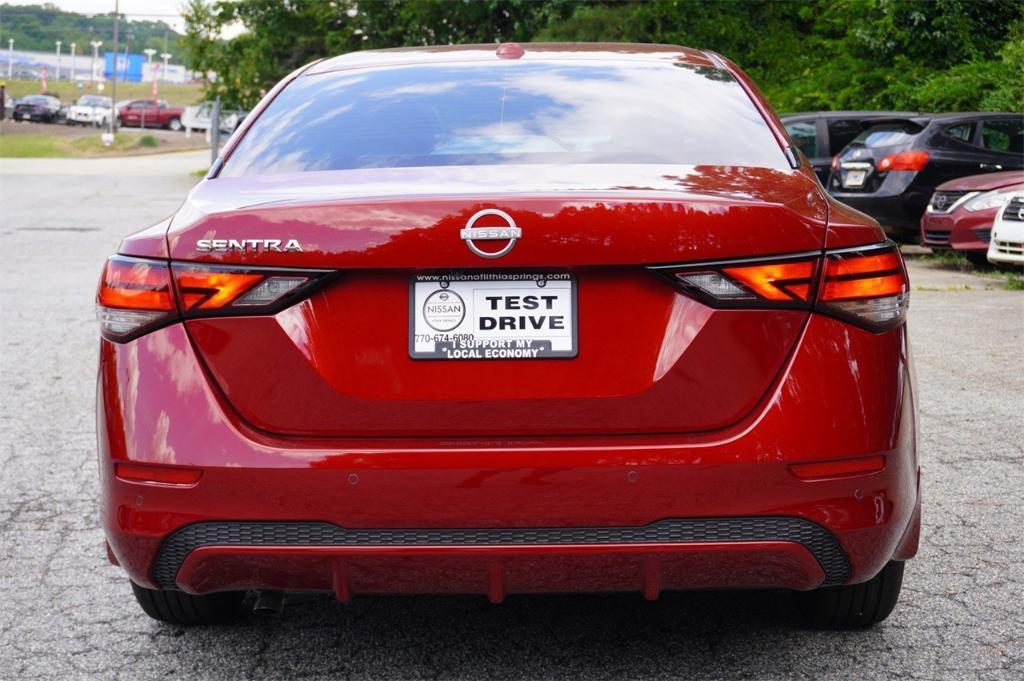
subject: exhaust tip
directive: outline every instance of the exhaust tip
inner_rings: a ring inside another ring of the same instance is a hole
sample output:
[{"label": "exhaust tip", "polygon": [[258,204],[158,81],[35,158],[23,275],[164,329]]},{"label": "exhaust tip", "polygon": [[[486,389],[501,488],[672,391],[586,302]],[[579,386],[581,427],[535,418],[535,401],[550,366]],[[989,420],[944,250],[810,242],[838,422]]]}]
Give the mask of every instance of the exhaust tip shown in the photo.
[{"label": "exhaust tip", "polygon": [[282,613],[284,604],[284,596],[283,592],[275,591],[259,591],[253,609],[253,614],[261,616],[277,616]]}]

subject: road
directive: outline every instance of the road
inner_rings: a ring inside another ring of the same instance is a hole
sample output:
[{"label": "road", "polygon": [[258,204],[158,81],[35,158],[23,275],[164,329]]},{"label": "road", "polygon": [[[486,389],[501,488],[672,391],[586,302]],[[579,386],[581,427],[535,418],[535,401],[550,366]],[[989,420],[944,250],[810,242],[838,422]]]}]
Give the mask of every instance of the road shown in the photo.
[{"label": "road", "polygon": [[156,623],[141,614],[119,569],[107,564],[98,522],[93,413],[97,334],[92,301],[101,263],[125,235],[170,214],[196,179],[186,172],[206,166],[206,160],[179,155],[84,166],[63,161],[34,161],[31,169],[0,162],[0,228],[7,260],[0,272],[0,640],[0,679],[90,678],[133,679],[491,678],[892,679],[1024,679],[1024,370],[1024,292],[963,289],[957,274],[944,286],[942,271],[912,265],[930,286],[914,292],[910,324],[919,380],[924,492],[924,533],[920,557],[908,564],[903,597],[891,619],[875,630],[857,633],[805,632],[796,627],[784,592],[669,594],[650,604],[637,595],[510,597],[503,606],[490,606],[484,597],[363,597],[346,606],[319,594],[291,598],[281,618],[250,618],[231,628],[186,630]]}]

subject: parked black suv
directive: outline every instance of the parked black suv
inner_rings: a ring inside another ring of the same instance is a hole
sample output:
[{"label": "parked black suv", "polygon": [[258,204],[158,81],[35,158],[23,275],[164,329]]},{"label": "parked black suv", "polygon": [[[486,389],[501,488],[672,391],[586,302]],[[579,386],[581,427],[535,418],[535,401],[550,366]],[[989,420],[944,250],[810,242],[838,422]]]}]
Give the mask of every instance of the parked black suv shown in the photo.
[{"label": "parked black suv", "polygon": [[816,112],[793,113],[781,116],[781,120],[793,142],[809,160],[822,184],[827,183],[833,157],[838,153],[864,130],[877,122],[887,119],[904,119],[922,115],[913,112],[853,111],[824,111]]},{"label": "parked black suv", "polygon": [[1024,168],[1024,115],[1009,113],[972,113],[962,114],[925,115],[881,122],[862,132],[836,157],[826,187],[832,196],[874,217],[894,237],[910,241],[918,240],[920,219],[935,188],[948,180],[991,172]]}]

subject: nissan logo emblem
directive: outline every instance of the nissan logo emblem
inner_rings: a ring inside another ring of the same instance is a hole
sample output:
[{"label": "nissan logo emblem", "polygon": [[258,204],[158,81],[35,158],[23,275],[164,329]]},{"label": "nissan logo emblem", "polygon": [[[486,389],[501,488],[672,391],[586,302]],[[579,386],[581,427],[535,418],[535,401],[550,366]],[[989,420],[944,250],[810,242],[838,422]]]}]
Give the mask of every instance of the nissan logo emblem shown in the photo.
[{"label": "nissan logo emblem", "polygon": [[[460,237],[464,240],[471,251],[481,257],[491,259],[502,257],[511,251],[517,240],[523,237],[522,230],[515,223],[511,216],[503,211],[496,209],[485,209],[477,212],[469,219],[465,227],[460,232]],[[501,218],[506,225],[491,227],[475,227],[478,220],[488,216],[495,216]],[[496,251],[489,251],[481,249],[477,244],[478,241],[508,241],[503,247]]]}]

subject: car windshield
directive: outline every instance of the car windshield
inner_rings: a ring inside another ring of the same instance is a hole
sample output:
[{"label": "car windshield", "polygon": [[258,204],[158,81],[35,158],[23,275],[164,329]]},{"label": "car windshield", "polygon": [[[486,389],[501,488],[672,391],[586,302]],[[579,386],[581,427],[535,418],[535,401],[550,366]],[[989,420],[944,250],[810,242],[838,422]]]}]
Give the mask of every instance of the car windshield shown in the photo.
[{"label": "car windshield", "polygon": [[39,95],[32,95],[26,97],[22,100],[24,103],[31,104],[48,104],[51,102],[51,98],[45,96]]},{"label": "car windshield", "polygon": [[93,95],[85,95],[80,97],[77,103],[79,106],[94,107],[110,107],[111,103],[110,99]]},{"label": "car windshield", "polygon": [[916,125],[909,124],[887,124],[872,127],[862,132],[855,138],[853,143],[860,143],[869,148],[905,145],[912,141],[920,130]]},{"label": "car windshield", "polygon": [[541,163],[637,163],[754,166],[789,169],[778,143],[742,87],[724,70],[687,64],[553,63],[474,65],[452,64],[338,72],[300,77],[275,98],[235,149],[221,174],[225,176],[263,175],[358,168]]}]

